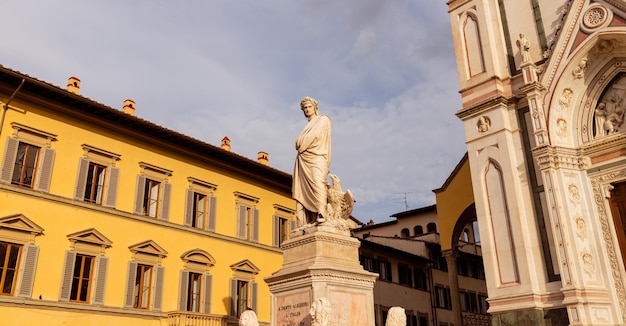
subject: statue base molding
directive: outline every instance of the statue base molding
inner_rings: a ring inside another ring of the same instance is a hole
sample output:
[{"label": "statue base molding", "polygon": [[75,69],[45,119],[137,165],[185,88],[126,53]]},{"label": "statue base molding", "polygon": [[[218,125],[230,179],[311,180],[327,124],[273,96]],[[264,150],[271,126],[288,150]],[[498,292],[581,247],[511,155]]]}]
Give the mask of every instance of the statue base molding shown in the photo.
[{"label": "statue base molding", "polygon": [[[345,232],[338,232],[335,227],[323,224],[317,225],[309,225],[291,232],[290,239],[282,243],[283,263],[281,269],[265,279],[271,293],[271,325],[276,326],[359,325],[374,326],[374,310],[373,289],[377,274],[365,271],[359,262],[358,250],[360,242]],[[323,297],[331,303],[325,322],[320,322],[319,317],[314,319],[310,316],[312,304]]]}]

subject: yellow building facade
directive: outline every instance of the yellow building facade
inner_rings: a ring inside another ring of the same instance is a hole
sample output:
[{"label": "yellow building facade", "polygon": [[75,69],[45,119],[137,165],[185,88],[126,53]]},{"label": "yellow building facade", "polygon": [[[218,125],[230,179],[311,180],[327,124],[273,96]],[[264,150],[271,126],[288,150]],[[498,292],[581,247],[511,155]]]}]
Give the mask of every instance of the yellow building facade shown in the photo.
[{"label": "yellow building facade", "polygon": [[229,152],[229,146],[217,147],[135,117],[135,103],[127,100],[122,111],[90,100],[80,95],[80,80],[70,77],[67,90],[0,66],[0,97],[2,108],[0,124],[0,239],[0,311],[4,325],[220,325],[235,324],[238,316],[245,309],[254,309],[262,325],[270,322],[269,290],[263,279],[280,268],[283,258],[279,246],[295,223],[294,202],[291,198],[291,175],[267,166],[267,154],[257,162]]}]

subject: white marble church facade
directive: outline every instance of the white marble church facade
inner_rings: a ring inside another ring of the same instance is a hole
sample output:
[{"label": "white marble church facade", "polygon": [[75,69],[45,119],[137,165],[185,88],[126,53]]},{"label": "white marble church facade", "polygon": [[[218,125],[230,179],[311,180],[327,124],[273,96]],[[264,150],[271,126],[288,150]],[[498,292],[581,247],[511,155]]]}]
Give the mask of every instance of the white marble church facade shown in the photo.
[{"label": "white marble church facade", "polygon": [[477,214],[481,237],[490,308],[495,325],[626,325],[626,106],[626,2],[618,0],[591,1],[587,0],[448,0],[448,4],[463,105],[456,115],[464,122]]}]

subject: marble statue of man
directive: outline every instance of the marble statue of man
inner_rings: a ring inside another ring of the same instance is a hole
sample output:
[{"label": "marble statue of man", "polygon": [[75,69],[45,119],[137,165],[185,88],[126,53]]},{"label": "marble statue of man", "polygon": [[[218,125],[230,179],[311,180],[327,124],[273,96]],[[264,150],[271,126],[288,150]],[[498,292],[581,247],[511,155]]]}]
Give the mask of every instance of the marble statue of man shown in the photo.
[{"label": "marble statue of man", "polygon": [[311,326],[329,326],[330,318],[330,313],[331,305],[329,300],[325,297],[321,297],[314,301],[311,305],[310,311],[311,321]]},{"label": "marble statue of man", "polygon": [[300,226],[312,223],[325,221],[327,201],[327,184],[326,180],[329,173],[331,154],[331,121],[326,115],[319,115],[317,101],[310,97],[304,97],[301,101],[300,106],[308,122],[296,140],[297,155],[294,168],[292,190],[292,197],[297,201],[296,214]]},{"label": "marble statue of man", "polygon": [[401,307],[393,307],[389,309],[385,326],[406,326],[406,318],[405,309]]},{"label": "marble statue of man", "polygon": [[246,310],[241,314],[239,322],[239,326],[259,326],[259,323],[256,315],[254,311],[252,310]]},{"label": "marble statue of man", "polygon": [[520,54],[522,59],[522,63],[530,62],[531,61],[530,52],[530,42],[525,36],[522,32],[519,35],[519,40],[517,40],[517,45],[520,51]]}]

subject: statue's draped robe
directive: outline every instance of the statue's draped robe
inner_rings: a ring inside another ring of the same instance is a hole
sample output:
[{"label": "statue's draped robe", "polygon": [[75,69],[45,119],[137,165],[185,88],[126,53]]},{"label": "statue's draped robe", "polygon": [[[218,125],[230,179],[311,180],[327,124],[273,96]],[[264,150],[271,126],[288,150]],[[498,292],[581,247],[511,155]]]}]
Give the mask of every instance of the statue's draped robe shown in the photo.
[{"label": "statue's draped robe", "polygon": [[298,153],[295,163],[294,169],[292,189],[292,197],[298,202],[307,210],[311,212],[320,213],[324,214],[327,202],[327,186],[326,179],[328,175],[331,156],[331,123],[329,118],[323,114],[312,118],[304,128],[296,140],[296,149]]}]

